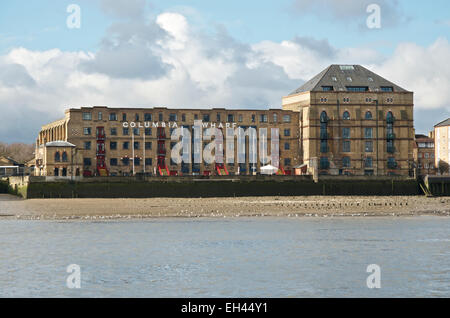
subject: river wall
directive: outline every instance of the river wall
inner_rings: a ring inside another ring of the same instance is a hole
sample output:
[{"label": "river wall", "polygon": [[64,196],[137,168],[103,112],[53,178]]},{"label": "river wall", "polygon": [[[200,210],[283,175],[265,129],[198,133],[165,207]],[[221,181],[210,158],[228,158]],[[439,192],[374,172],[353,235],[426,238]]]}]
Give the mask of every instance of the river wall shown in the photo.
[{"label": "river wall", "polygon": [[78,178],[78,180],[62,179],[47,179],[43,177],[30,177],[28,184],[15,184],[16,193],[26,198],[140,198],[163,197],[172,198],[226,197],[261,196],[291,196],[324,195],[417,195],[422,193],[417,181],[413,179],[378,177],[324,177],[315,183],[310,176],[240,176],[238,177],[152,177],[148,178],[140,177]]}]

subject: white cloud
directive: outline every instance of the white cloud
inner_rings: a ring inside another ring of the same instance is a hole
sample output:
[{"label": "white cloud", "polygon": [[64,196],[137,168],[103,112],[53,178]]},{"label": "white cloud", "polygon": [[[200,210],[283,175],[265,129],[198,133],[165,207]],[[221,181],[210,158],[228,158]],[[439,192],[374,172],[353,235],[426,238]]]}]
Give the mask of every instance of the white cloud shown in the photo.
[{"label": "white cloud", "polygon": [[[176,13],[162,13],[153,22],[133,21],[113,25],[106,35],[99,52],[65,52],[58,49],[39,51],[17,48],[0,57],[0,140],[9,141],[33,141],[41,125],[62,117],[66,108],[97,105],[129,107],[243,107],[248,108],[279,107],[282,98],[330,64],[339,63],[362,64],[407,89],[415,91],[417,109],[448,109],[450,72],[447,60],[450,55],[449,42],[441,38],[428,48],[409,43],[400,44],[392,57],[386,59],[374,50],[363,48],[338,49],[331,47],[327,41],[310,38],[299,38],[279,42],[265,41],[249,45],[237,41],[229,36],[225,30],[220,28],[213,34],[205,34],[191,27],[183,15]],[[17,134],[18,124],[22,131]]]}]

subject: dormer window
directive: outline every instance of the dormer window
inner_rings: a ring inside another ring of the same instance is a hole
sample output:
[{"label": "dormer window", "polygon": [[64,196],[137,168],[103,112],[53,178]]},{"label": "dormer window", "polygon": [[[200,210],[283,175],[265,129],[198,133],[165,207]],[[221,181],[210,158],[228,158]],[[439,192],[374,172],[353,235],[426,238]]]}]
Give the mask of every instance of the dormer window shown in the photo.
[{"label": "dormer window", "polygon": [[371,82],[373,82],[374,81],[372,77],[368,77],[368,81]]},{"label": "dormer window", "polygon": [[325,91],[333,91],[334,90],[333,86],[322,86],[322,90]]},{"label": "dormer window", "polygon": [[334,75],[332,78],[331,76],[332,81],[337,82],[337,79]]},{"label": "dormer window", "polygon": [[385,92],[393,92],[393,87],[387,86],[383,86],[379,88],[382,90],[380,91]]},{"label": "dormer window", "polygon": [[351,77],[347,77],[347,81],[352,82],[352,78]]}]

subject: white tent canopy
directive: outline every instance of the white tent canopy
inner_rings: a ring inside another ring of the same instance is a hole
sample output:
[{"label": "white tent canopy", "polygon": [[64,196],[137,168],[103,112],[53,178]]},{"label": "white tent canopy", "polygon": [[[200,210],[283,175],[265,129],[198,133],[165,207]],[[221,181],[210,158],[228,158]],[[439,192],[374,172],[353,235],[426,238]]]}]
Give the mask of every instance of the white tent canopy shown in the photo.
[{"label": "white tent canopy", "polygon": [[267,165],[260,168],[261,174],[265,174],[270,175],[274,174],[278,172],[278,168],[271,165]]}]

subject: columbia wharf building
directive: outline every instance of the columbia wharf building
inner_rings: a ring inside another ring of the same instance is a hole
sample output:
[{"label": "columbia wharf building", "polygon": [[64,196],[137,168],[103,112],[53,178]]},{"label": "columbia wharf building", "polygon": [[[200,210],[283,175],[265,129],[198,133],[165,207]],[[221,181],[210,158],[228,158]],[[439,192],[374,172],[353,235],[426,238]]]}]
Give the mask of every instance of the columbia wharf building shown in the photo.
[{"label": "columbia wharf building", "polygon": [[[42,127],[36,142],[36,166],[35,175],[50,176],[132,175],[139,173],[154,175],[238,175],[259,173],[265,163],[259,152],[257,161],[250,157],[251,149],[255,149],[248,131],[255,130],[257,137],[265,128],[268,138],[258,142],[257,149],[266,147],[268,156],[275,162],[279,174],[293,174],[302,171],[312,174],[349,175],[411,175],[413,167],[414,132],[413,123],[413,94],[359,65],[331,65],[291,94],[282,98],[282,109],[253,110],[249,109],[170,109],[162,107],[148,108],[115,108],[100,106],[66,109],[65,118]],[[172,149],[177,143],[171,139],[172,131],[177,128],[187,128],[193,151],[201,152],[213,140],[197,140],[193,129],[200,120],[202,129],[217,128],[223,131],[224,145],[229,129],[241,129],[247,132],[243,144],[222,149],[218,145],[215,150],[216,158],[219,149],[226,158],[233,152],[234,162],[226,160],[211,163],[206,161],[176,162],[172,156]],[[244,159],[237,161],[239,147],[243,149]]]}]

